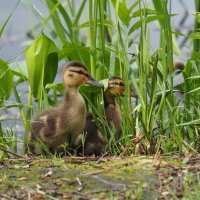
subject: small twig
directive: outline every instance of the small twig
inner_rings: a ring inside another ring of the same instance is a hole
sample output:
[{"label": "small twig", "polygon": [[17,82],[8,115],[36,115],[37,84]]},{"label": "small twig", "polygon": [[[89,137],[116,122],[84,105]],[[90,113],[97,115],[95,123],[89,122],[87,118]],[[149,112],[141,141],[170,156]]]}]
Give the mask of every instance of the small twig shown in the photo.
[{"label": "small twig", "polygon": [[79,185],[82,186],[82,184],[79,178],[77,176],[76,179]]},{"label": "small twig", "polygon": [[64,157],[65,162],[69,162],[78,164],[82,164],[88,161],[97,161],[97,158],[95,157]]},{"label": "small twig", "polygon": [[22,156],[16,153],[10,151],[0,146],[0,150],[6,152],[6,153],[11,154],[17,157],[24,158],[24,156]]},{"label": "small twig", "polygon": [[105,160],[104,160],[107,155],[108,157],[108,153],[106,151],[101,157],[100,156],[96,162],[96,164],[99,164],[101,162],[105,162]]},{"label": "small twig", "polygon": [[50,159],[38,159],[36,160],[32,160],[30,163],[30,165],[38,164],[43,163],[50,162],[52,160]]},{"label": "small twig", "polygon": [[132,141],[133,144],[135,145],[139,143],[144,137],[145,136],[141,133],[139,133]]},{"label": "small twig", "polygon": [[104,169],[102,170],[100,170],[87,173],[83,174],[83,176],[90,176],[97,175],[101,173],[107,171]]}]

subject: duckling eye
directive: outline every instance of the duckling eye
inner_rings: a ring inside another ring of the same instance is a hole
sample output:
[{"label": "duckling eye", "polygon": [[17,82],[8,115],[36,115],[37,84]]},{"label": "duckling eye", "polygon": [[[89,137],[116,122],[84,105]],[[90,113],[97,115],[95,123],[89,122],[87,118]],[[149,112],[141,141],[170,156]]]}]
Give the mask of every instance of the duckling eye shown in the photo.
[{"label": "duckling eye", "polygon": [[84,75],[86,74],[82,71],[80,70],[70,70],[69,71],[73,72]]},{"label": "duckling eye", "polygon": [[87,77],[88,79],[89,77],[89,75],[88,74],[83,72],[84,71],[79,70],[81,71],[78,71],[78,73]]},{"label": "duckling eye", "polygon": [[120,86],[124,86],[124,83],[120,82],[121,83],[115,82],[112,84]]}]

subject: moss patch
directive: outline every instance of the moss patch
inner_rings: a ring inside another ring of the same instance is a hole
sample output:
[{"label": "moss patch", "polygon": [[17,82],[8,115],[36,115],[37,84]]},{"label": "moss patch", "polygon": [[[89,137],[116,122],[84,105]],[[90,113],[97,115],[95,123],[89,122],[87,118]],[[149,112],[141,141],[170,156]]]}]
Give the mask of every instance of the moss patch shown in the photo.
[{"label": "moss patch", "polygon": [[2,160],[0,167],[0,195],[1,199],[74,199],[90,199],[94,198],[101,199],[146,199],[169,198],[174,196],[179,197],[187,196],[187,189],[193,191],[192,195],[200,194],[198,188],[195,188],[195,185],[199,184],[198,175],[200,170],[198,166],[199,161],[197,158],[191,165],[190,159],[185,163],[183,159],[168,157],[161,157],[156,161],[151,157],[140,156],[142,157],[128,157],[124,158],[118,157],[108,157],[99,159],[91,158],[70,158],[62,159],[54,157],[50,159],[32,159],[26,160],[10,159]]}]

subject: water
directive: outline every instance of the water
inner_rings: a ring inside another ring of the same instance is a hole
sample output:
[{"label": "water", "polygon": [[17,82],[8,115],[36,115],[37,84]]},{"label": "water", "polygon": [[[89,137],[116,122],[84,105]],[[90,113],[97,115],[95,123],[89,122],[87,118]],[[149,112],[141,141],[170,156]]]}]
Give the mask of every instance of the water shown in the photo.
[{"label": "water", "polygon": [[[9,22],[6,27],[4,32],[0,40],[0,58],[5,59],[3,60],[8,60],[15,56],[20,54],[25,48],[25,42],[28,40],[27,35],[28,31],[30,31],[33,26],[39,22],[37,18],[33,13],[23,2],[27,2],[30,0],[21,0],[21,1],[12,16]],[[182,0],[172,0],[172,13],[179,14],[172,18],[172,23],[174,28],[180,30],[182,33],[187,34],[188,30],[192,30],[194,21],[194,1]],[[15,6],[18,0],[0,0],[0,28],[11,12]],[[156,49],[159,44],[159,39],[158,41],[159,35],[158,26],[154,24],[152,27],[154,29],[151,35],[152,42],[152,46]],[[40,0],[34,0],[30,2],[32,2],[44,16],[47,16],[47,11],[44,7],[44,0],[42,4]],[[186,18],[184,24],[180,25],[180,21],[181,21],[187,10],[189,14]],[[186,55],[188,50],[186,46],[181,50]],[[80,0],[75,0],[75,4],[80,4]],[[179,38],[180,43],[184,38]],[[134,2],[133,0],[130,2]]]}]

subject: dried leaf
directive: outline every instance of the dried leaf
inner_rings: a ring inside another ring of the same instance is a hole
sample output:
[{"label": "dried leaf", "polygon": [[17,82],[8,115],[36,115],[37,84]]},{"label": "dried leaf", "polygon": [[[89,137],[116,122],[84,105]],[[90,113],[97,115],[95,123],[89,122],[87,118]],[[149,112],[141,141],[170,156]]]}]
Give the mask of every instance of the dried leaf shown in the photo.
[{"label": "dried leaf", "polygon": [[48,172],[44,175],[44,177],[48,177],[52,175],[53,173],[51,167]]},{"label": "dried leaf", "polygon": [[33,198],[33,200],[46,200],[47,199],[44,195],[36,193]]},{"label": "dried leaf", "polygon": [[39,184],[36,184],[36,190],[37,192],[41,190],[42,188],[43,187]]}]

